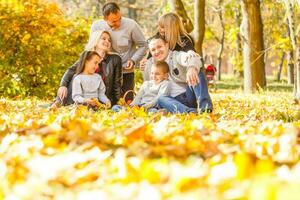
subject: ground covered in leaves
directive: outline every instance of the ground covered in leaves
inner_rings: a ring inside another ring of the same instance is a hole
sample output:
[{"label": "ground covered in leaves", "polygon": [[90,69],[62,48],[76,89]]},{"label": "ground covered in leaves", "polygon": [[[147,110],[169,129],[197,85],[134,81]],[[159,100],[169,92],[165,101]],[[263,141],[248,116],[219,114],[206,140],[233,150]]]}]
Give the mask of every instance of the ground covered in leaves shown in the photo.
[{"label": "ground covered in leaves", "polygon": [[246,95],[238,91],[218,90],[212,94],[215,109],[212,115],[176,115],[148,114],[140,109],[129,109],[116,113],[106,110],[94,112],[82,107],[66,107],[51,111],[38,106],[46,102],[33,99],[19,101],[0,98],[0,199],[141,199],[262,199],[298,199],[300,195],[300,110],[299,105],[292,104],[292,95],[288,93],[263,92],[255,95]]}]

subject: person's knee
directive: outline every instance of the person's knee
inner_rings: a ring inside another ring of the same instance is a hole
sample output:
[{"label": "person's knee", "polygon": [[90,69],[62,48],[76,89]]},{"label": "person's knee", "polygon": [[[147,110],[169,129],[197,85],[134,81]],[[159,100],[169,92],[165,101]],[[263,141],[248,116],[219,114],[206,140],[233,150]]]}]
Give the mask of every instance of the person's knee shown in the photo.
[{"label": "person's knee", "polygon": [[168,101],[169,97],[165,96],[160,96],[157,101],[157,104],[159,108],[163,108],[164,106]]},{"label": "person's knee", "polygon": [[202,82],[206,82],[206,78],[204,72],[200,71],[198,75],[199,80],[202,84]]}]

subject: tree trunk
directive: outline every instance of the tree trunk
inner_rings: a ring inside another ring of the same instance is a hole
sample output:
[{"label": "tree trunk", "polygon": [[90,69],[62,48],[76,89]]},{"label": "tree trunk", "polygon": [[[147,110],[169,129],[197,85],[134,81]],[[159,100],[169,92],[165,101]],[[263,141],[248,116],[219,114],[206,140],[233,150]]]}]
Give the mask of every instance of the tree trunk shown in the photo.
[{"label": "tree trunk", "polygon": [[293,51],[295,56],[294,60],[295,58],[294,66],[296,71],[295,73],[296,75],[294,79],[294,96],[295,100],[299,101],[300,99],[300,57],[299,59],[300,53],[300,49],[297,44],[296,36],[295,35],[294,22],[294,18],[293,9],[290,1],[289,0],[285,0],[284,3],[285,3],[287,18],[288,19],[289,31],[288,30],[290,40],[292,45]]},{"label": "tree trunk", "polygon": [[[293,49],[289,49],[291,50],[288,50],[287,55],[287,64],[288,70],[287,68],[288,80],[288,84],[293,84],[295,83],[294,78],[295,80],[295,74],[294,76],[295,72],[294,61],[294,56]],[[287,28],[287,35],[290,39],[291,37],[291,32],[289,24],[289,20],[287,18],[286,22]],[[290,41],[291,43],[291,40]]]},{"label": "tree trunk", "polygon": [[242,8],[243,20],[242,24],[243,28],[241,33],[242,33],[244,41],[243,49],[244,71],[244,91],[251,93],[255,91],[260,88],[265,88],[266,84],[265,72],[264,53],[263,32],[263,28],[261,16],[260,5],[260,0],[242,0]]},{"label": "tree trunk", "polygon": [[294,63],[293,58],[294,60],[293,52],[294,51],[290,50],[287,53],[287,66],[288,70],[287,68],[288,80],[288,84],[294,84]]},{"label": "tree trunk", "polygon": [[191,20],[188,16],[183,4],[181,0],[169,0],[170,6],[171,6],[171,10],[176,13],[180,16],[185,28],[188,33],[192,32],[194,28]]},{"label": "tree trunk", "polygon": [[[241,36],[239,31],[237,31],[236,34],[236,53],[235,51],[236,66],[234,68],[235,73],[239,76],[237,77],[243,77],[243,67],[242,56],[243,58],[242,49]],[[236,26],[238,29],[241,25],[241,15],[240,6],[238,3],[236,7],[234,7],[234,11],[235,15],[234,16]]]},{"label": "tree trunk", "polygon": [[136,10],[133,5],[136,3],[136,0],[128,0],[128,14],[129,18],[136,20],[137,20],[137,14]]},{"label": "tree trunk", "polygon": [[284,59],[285,57],[285,53],[282,53],[281,60],[279,66],[278,65],[277,79],[278,83],[281,79],[281,75],[283,66]]},{"label": "tree trunk", "polygon": [[202,47],[204,37],[205,29],[205,0],[195,0],[194,9],[194,15],[195,27],[194,34],[195,46],[196,52],[197,52],[202,56],[203,56]]},{"label": "tree trunk", "polygon": [[300,48],[298,47],[297,46],[296,53],[296,59],[297,57],[295,64],[296,62],[296,76],[295,80],[296,78],[295,84],[296,82],[296,89],[294,93],[295,93],[295,100],[299,101],[300,99]]},{"label": "tree trunk", "polygon": [[217,56],[217,80],[221,81],[221,74],[222,58],[222,53],[224,48],[224,44],[225,30],[223,18],[223,13],[221,3],[222,5],[223,0],[219,0],[218,3],[219,8],[218,9],[218,15],[221,26],[221,30],[220,47]]}]

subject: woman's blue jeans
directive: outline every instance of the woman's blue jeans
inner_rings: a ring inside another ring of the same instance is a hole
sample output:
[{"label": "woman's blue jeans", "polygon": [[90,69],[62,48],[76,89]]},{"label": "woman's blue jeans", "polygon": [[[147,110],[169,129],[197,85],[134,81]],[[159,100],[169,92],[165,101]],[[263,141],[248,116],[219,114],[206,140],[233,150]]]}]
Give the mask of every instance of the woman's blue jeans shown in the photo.
[{"label": "woman's blue jeans", "polygon": [[208,88],[205,76],[203,72],[201,71],[198,76],[199,78],[199,82],[197,85],[193,86],[188,86],[186,92],[179,95],[175,97],[167,96],[161,96],[158,100],[158,104],[159,108],[162,108],[167,110],[168,112],[173,113],[187,113],[192,112],[197,113],[197,108],[201,112],[212,112],[213,108],[212,102],[208,91]]}]

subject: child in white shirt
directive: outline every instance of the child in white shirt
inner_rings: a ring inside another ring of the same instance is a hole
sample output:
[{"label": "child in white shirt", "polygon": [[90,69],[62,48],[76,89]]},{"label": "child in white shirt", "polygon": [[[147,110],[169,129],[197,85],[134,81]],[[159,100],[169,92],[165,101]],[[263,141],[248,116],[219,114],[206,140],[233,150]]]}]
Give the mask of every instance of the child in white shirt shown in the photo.
[{"label": "child in white shirt", "polygon": [[81,62],[76,71],[76,75],[73,81],[72,88],[72,97],[75,103],[86,104],[94,108],[99,106],[99,103],[104,103],[107,107],[111,108],[111,102],[105,94],[106,88],[102,79],[100,75],[95,72],[98,67],[99,62],[101,62],[101,58],[96,51],[85,51],[81,56]]},{"label": "child in white shirt", "polygon": [[[144,82],[130,106],[136,106],[143,107],[146,109],[157,108],[157,101],[160,96],[165,95],[169,95],[169,82],[168,78],[169,68],[168,64],[164,61],[159,61],[154,63],[151,67],[151,71],[150,80]],[[117,105],[113,107],[114,112],[115,111],[119,111],[122,107],[118,105]]]}]

